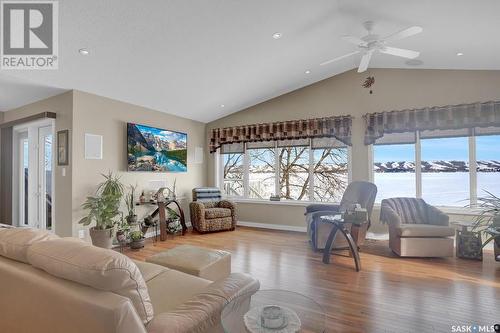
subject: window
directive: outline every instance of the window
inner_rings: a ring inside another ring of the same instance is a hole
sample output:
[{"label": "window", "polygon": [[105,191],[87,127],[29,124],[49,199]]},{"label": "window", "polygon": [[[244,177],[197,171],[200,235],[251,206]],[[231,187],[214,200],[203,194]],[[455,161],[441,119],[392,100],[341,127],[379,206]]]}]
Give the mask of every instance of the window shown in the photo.
[{"label": "window", "polygon": [[348,183],[348,165],[349,149],[345,147],[326,148],[322,147],[315,148],[309,140],[303,139],[287,142],[248,143],[244,153],[238,154],[221,152],[221,160],[224,167],[223,187],[227,196],[241,196],[252,199],[269,200],[270,196],[277,194],[284,200],[322,201],[328,202],[339,201]]},{"label": "window", "polygon": [[259,149],[248,149],[249,163],[249,197],[256,199],[269,199],[270,196],[275,194],[275,152],[274,148],[263,148]]},{"label": "window", "polygon": [[478,136],[476,139],[476,149],[477,171],[477,193],[478,197],[483,197],[487,195],[486,191],[496,196],[500,196],[500,135],[492,135],[490,136]]},{"label": "window", "polygon": [[313,195],[314,201],[323,201],[340,202],[343,194],[348,183],[348,148],[329,148],[325,149],[313,149],[314,166],[313,173],[314,177],[313,181],[314,187]]},{"label": "window", "polygon": [[469,130],[449,130],[445,131],[429,131],[418,133],[411,144],[373,145],[374,181],[378,188],[377,203],[386,198],[403,196],[420,197],[430,204],[440,206],[455,206],[462,207],[470,204],[474,205],[477,201],[477,197],[486,196],[486,191],[500,196],[500,135],[493,135],[475,136],[473,130],[469,136]]},{"label": "window", "polygon": [[298,147],[285,147],[281,149],[280,156],[280,196],[285,199],[292,200],[309,200],[309,147],[304,147],[300,146]]},{"label": "window", "polygon": [[416,192],[415,167],[415,144],[392,144],[390,145],[378,145],[374,146],[374,182],[377,186],[377,201],[379,202],[383,199],[394,197],[414,197]]},{"label": "window", "polygon": [[223,186],[224,191],[227,195],[234,196],[243,196],[243,177],[244,173],[243,168],[243,154],[239,153],[231,153],[229,154],[220,154],[223,158]]},{"label": "window", "polygon": [[431,205],[452,206],[463,206],[469,204],[468,199],[470,198],[469,177],[469,150],[468,137],[454,137],[450,138],[421,139],[421,168],[422,198]]}]

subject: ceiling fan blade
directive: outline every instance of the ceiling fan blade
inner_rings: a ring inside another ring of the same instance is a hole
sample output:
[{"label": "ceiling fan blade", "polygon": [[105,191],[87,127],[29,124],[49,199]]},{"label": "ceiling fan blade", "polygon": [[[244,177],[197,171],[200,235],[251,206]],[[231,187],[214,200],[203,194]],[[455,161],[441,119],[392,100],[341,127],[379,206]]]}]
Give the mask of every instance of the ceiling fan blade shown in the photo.
[{"label": "ceiling fan blade", "polygon": [[368,68],[369,63],[374,50],[370,50],[366,52],[361,59],[360,65],[359,65],[358,69],[358,73],[360,73],[366,71]]},{"label": "ceiling fan blade", "polygon": [[383,53],[401,57],[410,59],[414,59],[418,57],[420,54],[420,52],[416,51],[398,48],[390,47],[385,47],[380,49],[380,52]]},{"label": "ceiling fan blade", "polygon": [[414,26],[407,28],[388,36],[383,39],[386,42],[394,41],[412,36],[422,32],[423,28],[419,26]]},{"label": "ceiling fan blade", "polygon": [[343,41],[344,40],[345,41],[353,44],[359,46],[359,45],[366,46],[367,43],[365,41],[358,37],[346,35],[341,37]]},{"label": "ceiling fan blade", "polygon": [[326,65],[340,60],[351,56],[359,53],[361,51],[355,51],[350,53],[349,53],[339,57],[326,61],[320,64],[320,66]]}]

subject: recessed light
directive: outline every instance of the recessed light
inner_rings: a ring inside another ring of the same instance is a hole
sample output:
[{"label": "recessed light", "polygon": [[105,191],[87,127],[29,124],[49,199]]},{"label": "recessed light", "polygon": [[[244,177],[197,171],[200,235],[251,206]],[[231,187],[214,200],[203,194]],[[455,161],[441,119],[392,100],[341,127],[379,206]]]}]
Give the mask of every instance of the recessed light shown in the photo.
[{"label": "recessed light", "polygon": [[306,69],[305,74],[309,74],[312,72],[309,70],[307,70]]},{"label": "recessed light", "polygon": [[463,56],[464,54],[465,53],[459,52],[455,55],[458,56]]},{"label": "recessed light", "polygon": [[89,53],[90,53],[88,49],[84,48],[78,50],[81,55],[89,55]]},{"label": "recessed light", "polygon": [[223,108],[226,106],[223,104],[221,104],[220,107]]},{"label": "recessed light", "polygon": [[278,32],[275,33],[271,36],[275,39],[280,39],[282,36],[282,34]]}]

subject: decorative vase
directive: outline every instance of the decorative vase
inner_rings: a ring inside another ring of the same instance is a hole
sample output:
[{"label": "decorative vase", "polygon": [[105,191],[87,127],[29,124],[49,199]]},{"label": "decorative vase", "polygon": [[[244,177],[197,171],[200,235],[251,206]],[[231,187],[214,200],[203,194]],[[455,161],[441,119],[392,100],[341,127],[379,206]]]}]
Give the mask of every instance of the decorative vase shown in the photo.
[{"label": "decorative vase", "polygon": [[142,238],[142,239],[130,242],[130,248],[135,250],[143,248],[145,243],[145,238]]},{"label": "decorative vase", "polygon": [[91,227],[89,231],[92,242],[93,245],[99,247],[108,249],[112,247],[113,228],[103,229],[96,229],[95,227]]},{"label": "decorative vase", "polygon": [[482,245],[481,233],[469,231],[465,229],[460,230],[456,230],[456,257],[464,259],[470,259],[482,261],[483,260]]}]

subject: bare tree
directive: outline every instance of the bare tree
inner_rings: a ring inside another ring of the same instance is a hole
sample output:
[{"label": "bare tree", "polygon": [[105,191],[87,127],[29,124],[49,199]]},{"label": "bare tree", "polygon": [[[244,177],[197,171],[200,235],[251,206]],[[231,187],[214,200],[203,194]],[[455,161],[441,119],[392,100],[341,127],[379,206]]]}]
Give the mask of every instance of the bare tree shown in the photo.
[{"label": "bare tree", "polygon": [[224,163],[224,170],[223,174],[224,182],[224,190],[226,194],[235,195],[243,195],[243,166],[242,168],[243,160],[243,154],[237,153],[235,154],[225,154]]},{"label": "bare tree", "polygon": [[[315,149],[312,175],[314,179],[314,187],[313,192],[314,200],[323,201],[339,200],[347,185],[347,150],[343,148]],[[285,199],[302,200],[309,197],[310,174],[309,169],[309,147],[286,147],[279,150],[278,156],[279,162],[279,182],[280,196]],[[269,189],[268,184],[274,183],[275,175],[275,150],[272,148],[250,149],[251,174],[260,173],[263,177],[259,178],[258,183],[251,183],[249,187],[250,197],[268,199],[269,193],[274,193],[274,188]]]}]

